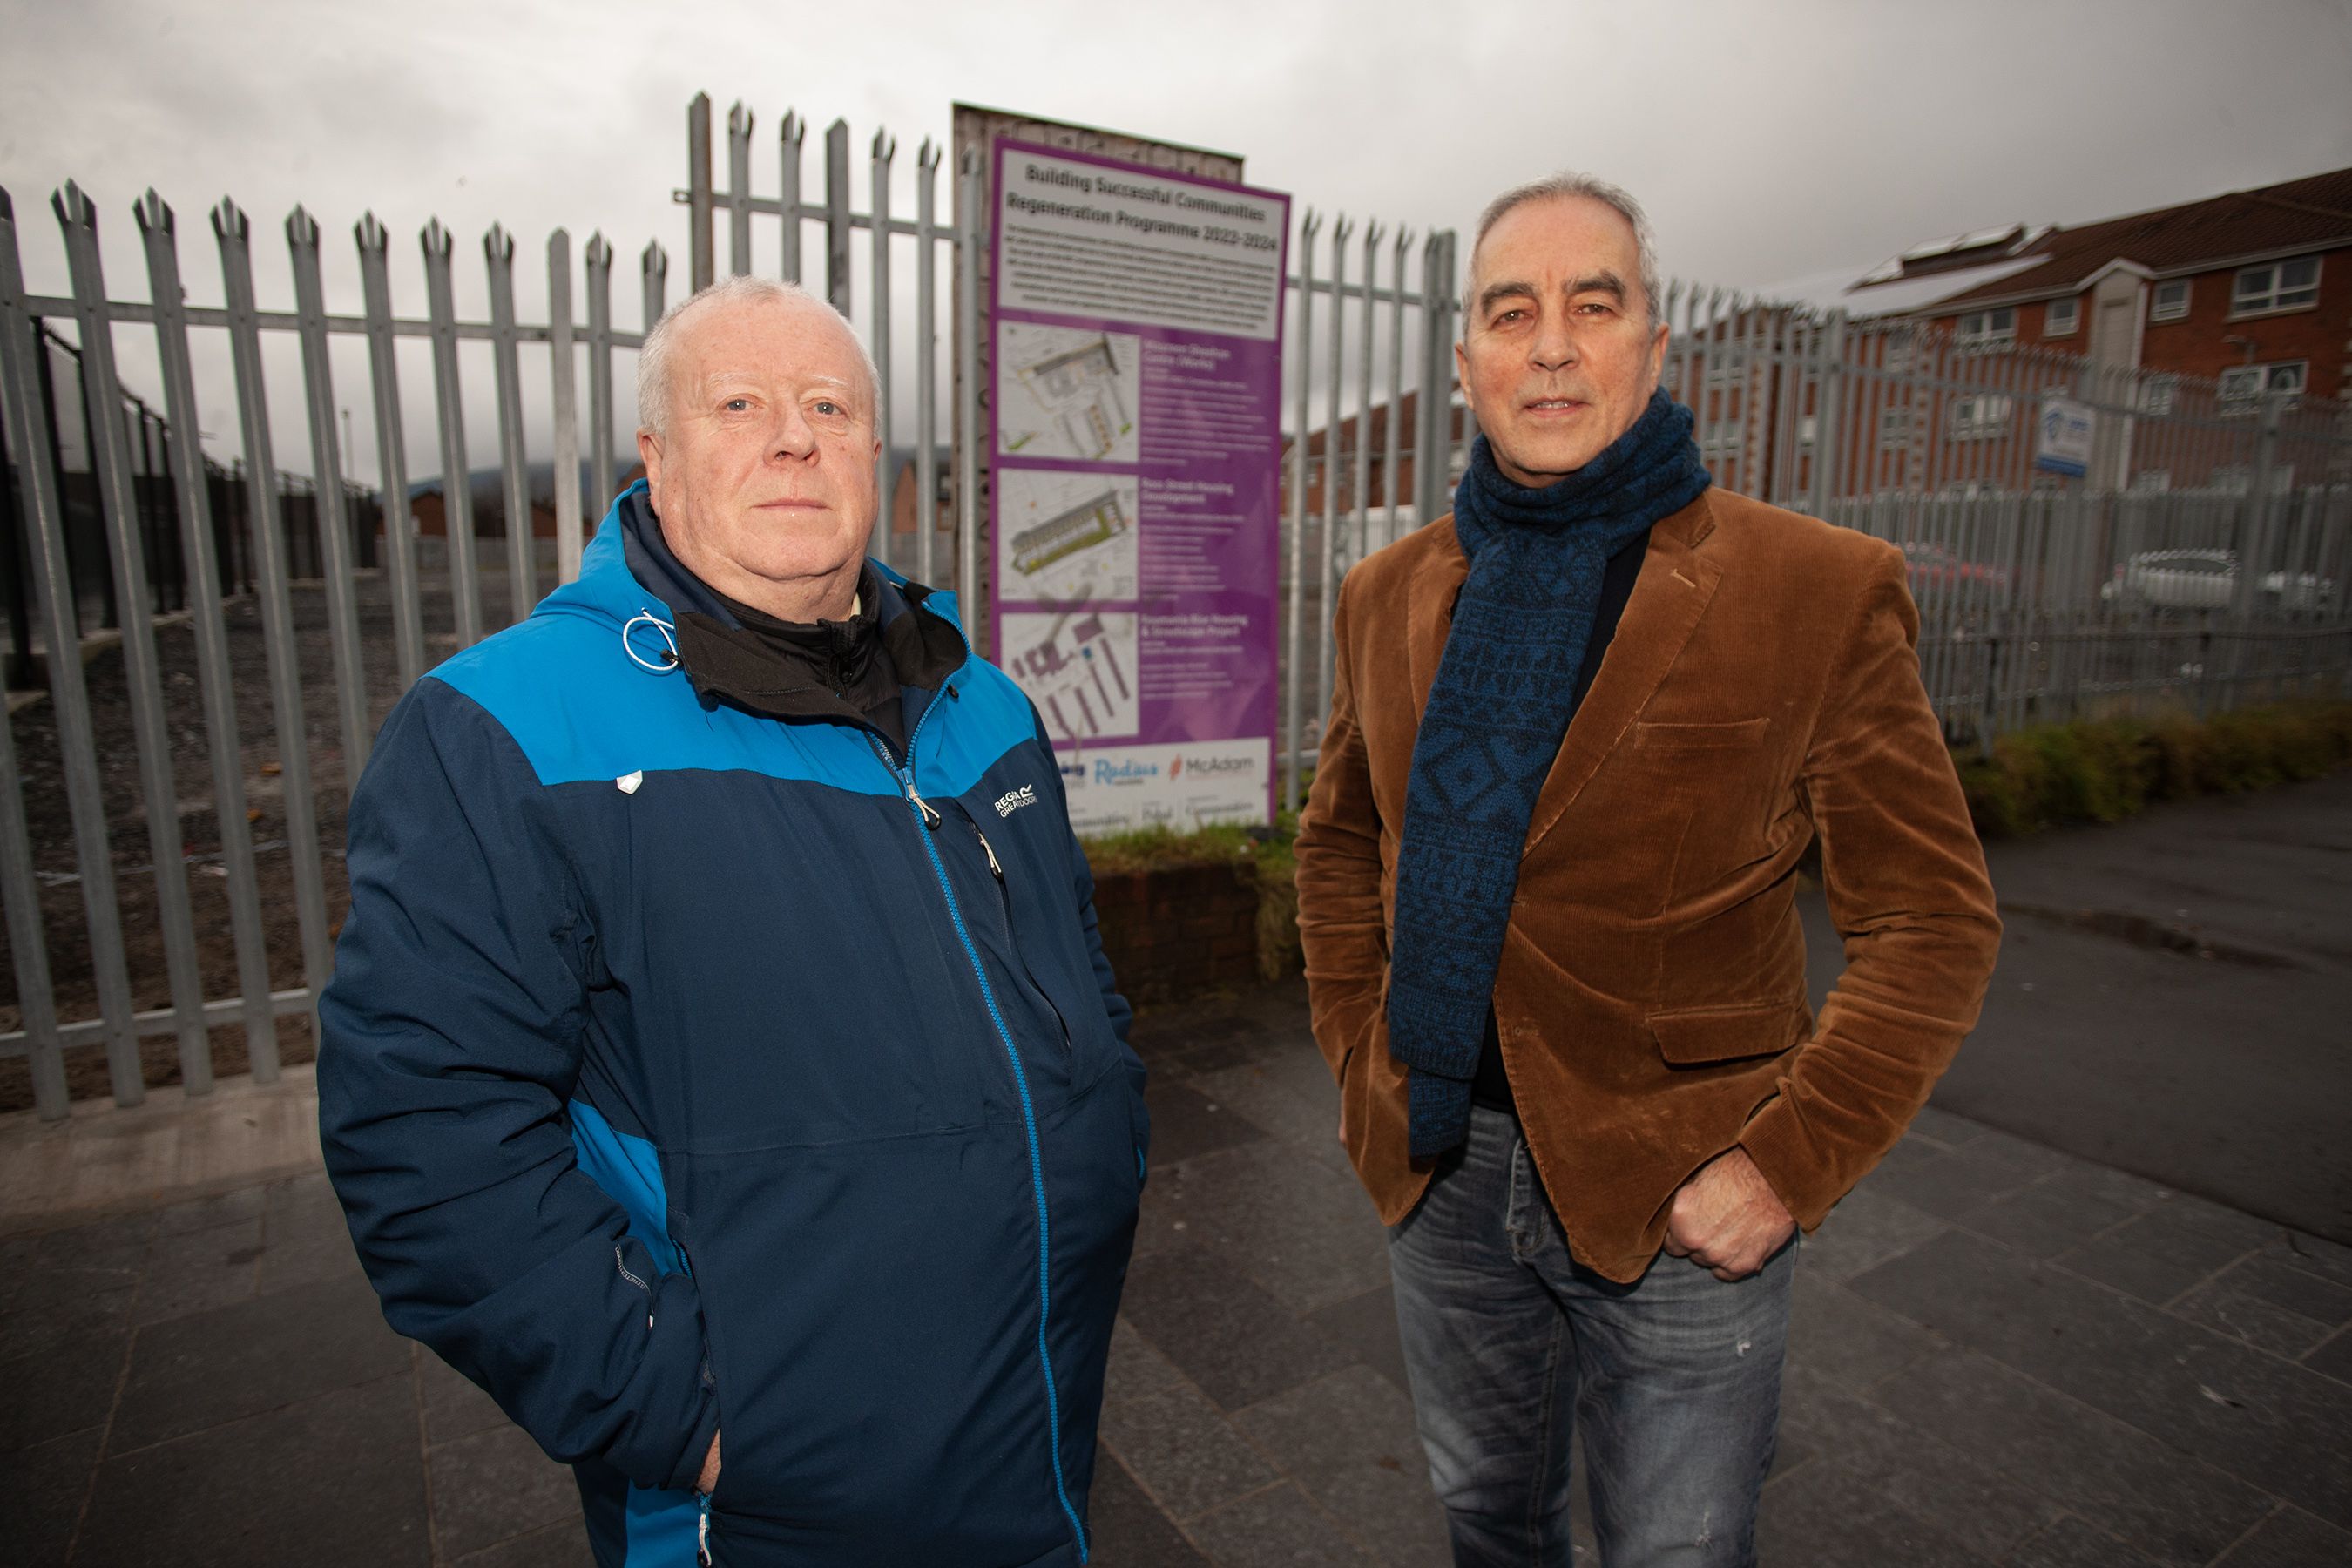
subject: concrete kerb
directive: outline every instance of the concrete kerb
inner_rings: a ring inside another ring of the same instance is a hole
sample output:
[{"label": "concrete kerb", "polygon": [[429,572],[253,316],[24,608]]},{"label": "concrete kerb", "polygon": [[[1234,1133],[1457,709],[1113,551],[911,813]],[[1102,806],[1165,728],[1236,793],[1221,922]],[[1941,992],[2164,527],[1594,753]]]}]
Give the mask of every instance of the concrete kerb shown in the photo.
[{"label": "concrete kerb", "polygon": [[77,1101],[66,1121],[44,1123],[30,1110],[0,1115],[0,1236],[56,1229],[119,1213],[138,1211],[263,1184],[320,1169],[314,1067],[306,1063],[286,1068],[276,1084],[257,1085],[247,1074],[223,1079],[207,1095],[191,1096],[179,1087],[157,1089],[140,1107],[123,1110],[102,1099]]}]

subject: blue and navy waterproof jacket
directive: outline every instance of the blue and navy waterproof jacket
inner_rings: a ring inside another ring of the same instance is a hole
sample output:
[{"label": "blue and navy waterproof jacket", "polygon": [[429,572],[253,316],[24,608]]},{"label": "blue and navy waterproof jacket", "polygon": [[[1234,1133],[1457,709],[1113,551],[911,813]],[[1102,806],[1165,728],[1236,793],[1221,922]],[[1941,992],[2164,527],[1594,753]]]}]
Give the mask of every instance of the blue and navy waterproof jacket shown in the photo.
[{"label": "blue and navy waterproof jacket", "polygon": [[[907,689],[908,755],[857,723],[772,719],[700,698],[668,648],[680,613],[731,616],[667,554],[641,483],[621,496],[585,553],[579,580],[416,684],[389,717],[352,804],[348,847],[352,906],[322,1002],[319,1090],[325,1159],[389,1321],[485,1388],[551,1455],[576,1465],[600,1564],[1077,1564],[1108,1341],[1133,1235],[1148,1134],[1141,1072],[1095,930],[1091,882],[1036,712],[1007,676],[969,655],[935,689]],[[953,615],[948,597],[887,577],[879,616]],[[720,1478],[707,1502],[691,1490],[714,1431],[723,1431]]]}]

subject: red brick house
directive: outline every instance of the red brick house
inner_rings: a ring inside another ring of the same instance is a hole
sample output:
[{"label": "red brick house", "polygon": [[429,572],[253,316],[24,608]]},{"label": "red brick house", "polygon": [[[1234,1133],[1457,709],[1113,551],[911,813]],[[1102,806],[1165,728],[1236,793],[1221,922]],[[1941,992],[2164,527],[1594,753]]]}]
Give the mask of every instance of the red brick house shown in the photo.
[{"label": "red brick house", "polygon": [[2268,391],[2294,392],[2312,401],[2352,397],[2352,167],[2254,190],[2231,193],[2150,212],[2029,232],[1963,237],[1936,256],[1908,255],[1852,292],[1852,309],[1868,310],[1872,282],[1919,277],[1943,265],[2008,261],[2015,266],[1906,313],[1940,326],[1963,345],[2042,347],[2082,355],[2102,363],[2220,380],[2223,398]]}]

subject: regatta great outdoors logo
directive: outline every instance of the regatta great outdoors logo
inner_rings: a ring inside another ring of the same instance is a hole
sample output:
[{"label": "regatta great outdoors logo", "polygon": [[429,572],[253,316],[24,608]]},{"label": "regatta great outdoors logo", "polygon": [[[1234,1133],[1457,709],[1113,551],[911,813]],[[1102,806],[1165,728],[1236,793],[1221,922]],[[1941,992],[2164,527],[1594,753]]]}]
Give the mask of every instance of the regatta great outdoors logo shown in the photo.
[{"label": "regatta great outdoors logo", "polygon": [[993,804],[1001,818],[1009,817],[1016,809],[1035,805],[1037,801],[1034,785],[1024,784],[996,798]]}]

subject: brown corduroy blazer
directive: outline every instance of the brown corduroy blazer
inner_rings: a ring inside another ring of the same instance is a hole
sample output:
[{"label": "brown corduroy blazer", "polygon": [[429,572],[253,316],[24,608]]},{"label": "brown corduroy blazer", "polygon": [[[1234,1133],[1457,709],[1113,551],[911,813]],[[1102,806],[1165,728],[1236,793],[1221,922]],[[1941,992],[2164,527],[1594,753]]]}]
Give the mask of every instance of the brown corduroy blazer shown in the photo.
[{"label": "brown corduroy blazer", "polygon": [[[1637,1279],[1659,1250],[1672,1194],[1706,1161],[1742,1145],[1798,1221],[1811,1230],[1897,1140],[1976,1020],[2000,934],[1983,858],[1916,658],[1917,621],[1900,552],[1887,543],[1714,489],[1654,527],[1633,593],[1535,806],[1494,994],[1498,1038],[1529,1149],[1577,1258],[1616,1281]],[[1316,1039],[1341,1085],[1343,1141],[1384,1222],[1402,1219],[1427,1186],[1431,1165],[1409,1159],[1404,1070],[1387,1051],[1385,1005],[1394,870],[1414,736],[1467,569],[1449,517],[1370,556],[1348,574],[1338,598],[1333,706],[1297,844],[1298,905]],[[1847,967],[1817,1021],[1811,1013],[1795,890],[1798,861],[1815,835]]]}]

